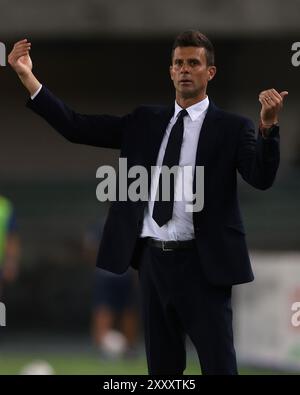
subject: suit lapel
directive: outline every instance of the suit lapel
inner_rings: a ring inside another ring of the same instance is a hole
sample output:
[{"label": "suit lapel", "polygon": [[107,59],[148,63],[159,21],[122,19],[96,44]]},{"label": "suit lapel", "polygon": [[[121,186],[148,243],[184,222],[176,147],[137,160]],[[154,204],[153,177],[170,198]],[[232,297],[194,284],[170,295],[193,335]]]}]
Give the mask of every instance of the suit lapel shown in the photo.
[{"label": "suit lapel", "polygon": [[[206,184],[207,180],[207,176],[210,168],[209,165],[213,159],[216,151],[216,147],[218,140],[220,137],[220,130],[218,121],[221,117],[220,110],[216,107],[212,101],[210,102],[207,113],[203,122],[198,142],[196,155],[195,166],[204,166],[204,179]],[[193,190],[195,194],[195,190],[196,177],[194,177],[193,182]]]},{"label": "suit lapel", "polygon": [[219,109],[215,106],[213,102],[210,102],[207,113],[203,122],[199,138],[197,147],[196,160],[196,165],[203,166],[208,165],[211,155],[213,154],[215,145],[219,136],[219,130],[217,121],[220,117],[220,113]]},{"label": "suit lapel", "polygon": [[[213,158],[213,156],[218,139],[220,136],[220,131],[218,121],[221,117],[221,112],[211,100],[202,126],[198,142],[195,162],[196,166],[204,166],[206,175],[209,168],[208,166]],[[169,122],[174,113],[174,105],[163,108],[158,108],[156,115],[149,126],[148,135],[149,137],[148,144],[146,144],[146,152],[147,162],[149,166],[155,166],[160,147],[163,139],[163,137]],[[193,188],[195,192],[195,178],[194,176],[193,184]]]},{"label": "suit lapel", "polygon": [[150,139],[149,144],[147,148],[148,154],[148,162],[151,166],[155,166],[160,147],[168,124],[174,113],[174,105],[164,108],[160,108],[156,115],[157,115],[154,119],[150,126],[149,135]]}]

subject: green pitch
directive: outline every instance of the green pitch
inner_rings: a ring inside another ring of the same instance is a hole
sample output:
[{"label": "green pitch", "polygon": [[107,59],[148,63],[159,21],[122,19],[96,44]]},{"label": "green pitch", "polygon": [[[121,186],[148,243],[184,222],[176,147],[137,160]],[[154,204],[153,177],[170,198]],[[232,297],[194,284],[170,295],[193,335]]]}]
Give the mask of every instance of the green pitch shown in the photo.
[{"label": "green pitch", "polygon": [[[55,374],[62,375],[85,375],[89,374],[98,375],[124,375],[147,374],[146,362],[144,358],[126,360],[104,361],[94,355],[82,354],[68,354],[64,355],[50,354],[33,354],[31,355],[19,353],[1,353],[0,360],[0,374],[16,375],[20,373],[21,369],[28,364],[38,360],[46,361],[51,365],[54,370]],[[189,360],[184,374],[198,375],[200,371],[198,361],[194,360]],[[275,372],[264,370],[244,369],[240,369],[240,374],[249,375],[258,374],[262,375],[277,374],[285,374],[282,372]]]}]

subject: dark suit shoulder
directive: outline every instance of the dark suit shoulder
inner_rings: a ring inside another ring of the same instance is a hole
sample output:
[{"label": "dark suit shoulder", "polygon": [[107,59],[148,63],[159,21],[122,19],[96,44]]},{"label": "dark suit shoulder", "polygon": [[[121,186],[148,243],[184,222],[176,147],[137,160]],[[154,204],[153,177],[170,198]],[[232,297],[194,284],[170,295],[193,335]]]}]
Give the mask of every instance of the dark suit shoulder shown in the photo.
[{"label": "dark suit shoulder", "polygon": [[227,123],[235,127],[239,128],[247,126],[252,128],[254,126],[253,121],[249,118],[243,115],[238,114],[228,111],[222,110],[224,109],[219,109],[219,116]]},{"label": "dark suit shoulder", "polygon": [[135,109],[135,113],[136,112],[144,114],[149,114],[151,115],[155,114],[159,114],[169,109],[170,107],[171,106],[161,105],[140,105]]},{"label": "dark suit shoulder", "polygon": [[150,122],[151,122],[156,119],[161,121],[167,117],[171,117],[172,108],[171,106],[153,105],[139,105],[133,112],[133,117],[136,122],[144,124]]}]

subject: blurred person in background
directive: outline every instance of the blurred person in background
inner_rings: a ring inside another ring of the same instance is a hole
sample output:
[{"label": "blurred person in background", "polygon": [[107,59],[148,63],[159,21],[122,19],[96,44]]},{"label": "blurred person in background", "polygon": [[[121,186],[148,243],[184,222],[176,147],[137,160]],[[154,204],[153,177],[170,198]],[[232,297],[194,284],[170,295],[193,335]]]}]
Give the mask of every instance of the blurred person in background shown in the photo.
[{"label": "blurred person in background", "polygon": [[6,285],[13,283],[16,280],[19,270],[20,244],[17,232],[16,219],[14,209],[12,203],[5,197],[0,195],[0,299]]},{"label": "blurred person in background", "polygon": [[92,338],[100,353],[100,357],[107,358],[126,357],[130,358],[138,355],[139,319],[137,287],[137,277],[133,269],[129,269],[124,275],[118,275],[98,268],[94,268],[97,252],[103,229],[103,224],[94,224],[88,228],[84,235],[83,241],[84,257],[86,262],[92,266],[92,322],[91,326]]}]

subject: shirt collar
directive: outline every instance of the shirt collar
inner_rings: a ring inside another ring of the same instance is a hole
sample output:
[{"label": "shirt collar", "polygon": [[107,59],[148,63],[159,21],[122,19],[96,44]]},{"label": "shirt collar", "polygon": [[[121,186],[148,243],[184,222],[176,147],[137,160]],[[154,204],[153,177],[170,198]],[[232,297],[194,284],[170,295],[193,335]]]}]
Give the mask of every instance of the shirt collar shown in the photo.
[{"label": "shirt collar", "polygon": [[[207,95],[206,98],[186,108],[187,111],[192,121],[195,121],[201,114],[207,110],[209,105],[209,100]],[[182,109],[175,100],[175,105],[174,118],[176,118],[179,113]]]}]

